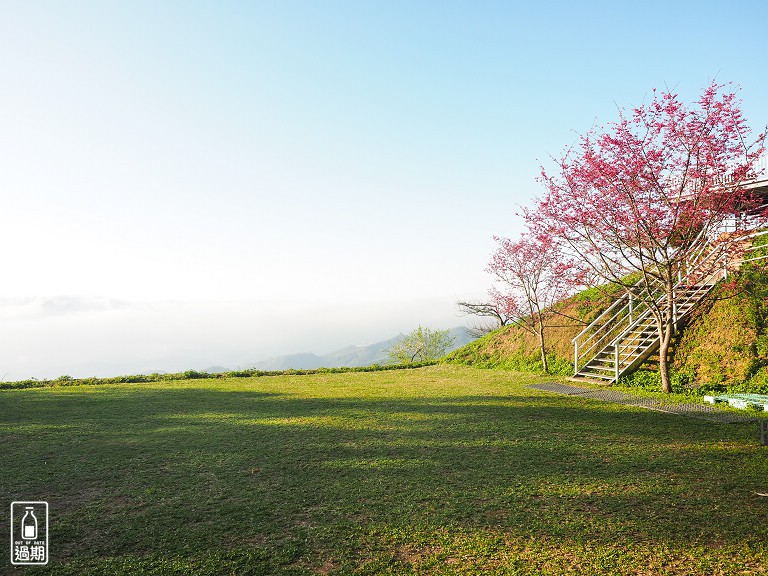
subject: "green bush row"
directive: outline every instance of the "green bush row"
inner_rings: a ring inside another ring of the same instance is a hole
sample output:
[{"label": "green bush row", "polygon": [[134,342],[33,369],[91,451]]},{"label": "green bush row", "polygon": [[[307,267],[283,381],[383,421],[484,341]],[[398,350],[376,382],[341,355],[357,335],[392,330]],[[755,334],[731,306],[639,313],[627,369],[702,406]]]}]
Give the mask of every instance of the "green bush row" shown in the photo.
[{"label": "green bush row", "polygon": [[246,378],[274,376],[371,372],[419,368],[436,364],[436,361],[419,363],[396,365],[380,365],[376,364],[362,367],[347,367],[304,369],[290,369],[279,371],[269,371],[252,369],[231,371],[220,373],[210,373],[193,370],[178,373],[166,374],[130,375],[107,378],[73,378],[69,376],[63,376],[50,380],[31,379],[13,382],[0,382],[0,389],[18,389],[66,386],[99,385],[131,383],[143,383],[184,380],[204,379]]},{"label": "green bush row", "polygon": [[[764,368],[752,377],[746,381],[734,384],[721,382],[715,383],[696,383],[694,376],[688,372],[671,370],[670,375],[673,393],[684,394],[695,397],[723,393],[745,393],[768,394],[768,373]],[[661,378],[658,371],[641,369],[620,379],[619,385],[630,388],[634,388],[657,392],[661,386]]]}]

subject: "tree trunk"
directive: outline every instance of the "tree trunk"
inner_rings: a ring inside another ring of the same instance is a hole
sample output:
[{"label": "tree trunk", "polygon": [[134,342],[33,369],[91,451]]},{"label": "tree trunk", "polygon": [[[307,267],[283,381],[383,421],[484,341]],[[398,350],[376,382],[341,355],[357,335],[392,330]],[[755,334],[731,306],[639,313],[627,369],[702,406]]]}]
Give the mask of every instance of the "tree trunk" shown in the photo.
[{"label": "tree trunk", "polygon": [[666,331],[668,332],[661,340],[659,350],[659,370],[661,377],[661,385],[663,393],[671,393],[672,391],[669,369],[668,357],[671,340],[671,330]]},{"label": "tree trunk", "polygon": [[548,365],[546,351],[544,333],[544,325],[542,320],[540,316],[539,317],[538,335],[543,371],[548,374]]},{"label": "tree trunk", "polygon": [[667,291],[667,297],[666,316],[660,332],[659,359],[659,370],[661,378],[661,382],[662,392],[671,394],[672,390],[669,369],[669,351],[674,329],[674,299],[673,290],[670,286]]}]

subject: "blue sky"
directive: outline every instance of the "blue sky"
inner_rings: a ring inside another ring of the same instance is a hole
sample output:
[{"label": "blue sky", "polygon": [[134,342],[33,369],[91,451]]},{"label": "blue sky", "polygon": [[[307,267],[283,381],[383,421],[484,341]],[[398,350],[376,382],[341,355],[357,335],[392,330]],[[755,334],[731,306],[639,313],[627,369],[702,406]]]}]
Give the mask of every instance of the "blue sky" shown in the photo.
[{"label": "blue sky", "polygon": [[304,351],[322,353],[352,343],[373,343],[422,324],[441,329],[461,324],[454,301],[483,295],[492,280],[484,271],[496,235],[514,235],[520,228],[514,213],[536,195],[539,165],[574,141],[578,132],[615,119],[617,106],[636,106],[655,88],[673,88],[689,101],[712,79],[741,84],[744,113],[756,131],[768,123],[768,92],[761,24],[768,20],[768,8],[763,2],[337,2],[278,2],[0,2],[0,179],[3,280],[0,284],[0,376],[7,378],[104,375],[155,369],[175,370],[219,364],[233,367],[277,354]]}]

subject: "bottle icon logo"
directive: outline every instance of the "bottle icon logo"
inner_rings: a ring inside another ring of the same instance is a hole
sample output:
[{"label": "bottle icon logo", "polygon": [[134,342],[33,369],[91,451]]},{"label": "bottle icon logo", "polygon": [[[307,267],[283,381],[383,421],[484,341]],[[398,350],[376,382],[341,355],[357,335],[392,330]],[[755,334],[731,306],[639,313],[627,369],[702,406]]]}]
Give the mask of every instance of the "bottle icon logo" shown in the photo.
[{"label": "bottle icon logo", "polygon": [[22,539],[27,540],[36,540],[37,538],[38,528],[37,519],[34,513],[34,506],[25,507],[25,514],[22,519],[21,523]]},{"label": "bottle icon logo", "polygon": [[44,501],[18,501],[11,503],[11,513],[10,517],[11,525],[10,552],[12,565],[44,565],[48,563],[48,503]]}]

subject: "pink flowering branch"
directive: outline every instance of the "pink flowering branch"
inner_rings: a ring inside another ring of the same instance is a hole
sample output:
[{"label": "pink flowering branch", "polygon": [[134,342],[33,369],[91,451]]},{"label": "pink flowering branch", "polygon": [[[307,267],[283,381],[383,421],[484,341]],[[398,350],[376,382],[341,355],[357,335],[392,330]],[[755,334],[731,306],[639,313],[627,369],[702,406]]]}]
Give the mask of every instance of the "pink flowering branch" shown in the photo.
[{"label": "pink flowering branch", "polygon": [[515,241],[505,238],[494,237],[499,245],[488,265],[488,271],[495,275],[497,282],[502,285],[504,291],[494,290],[494,299],[503,306],[512,322],[537,337],[544,371],[548,371],[547,351],[545,332],[547,325],[547,318],[555,313],[555,305],[571,293],[577,280],[574,274],[575,270],[572,264],[562,259],[561,254],[553,237],[548,235],[540,235],[529,232]]},{"label": "pink flowering branch", "polygon": [[[673,328],[673,289],[678,279],[687,272],[688,263],[716,241],[725,242],[739,235],[721,236],[728,222],[737,230],[747,221],[734,218],[738,214],[753,214],[752,225],[763,216],[757,211],[760,200],[750,195],[744,184],[755,176],[753,164],[763,151],[764,134],[752,139],[734,92],[722,92],[725,87],[712,82],[694,104],[684,105],[674,93],[654,93],[651,102],[627,113],[621,112],[618,121],[590,131],[558,160],[554,173],[542,169],[541,179],[546,191],[534,210],[525,213],[530,226],[555,238],[581,274],[581,281],[590,276],[597,284],[614,283],[644,302],[654,314],[659,334],[663,389],[670,390],[667,355]],[[735,241],[729,249],[733,257],[741,245]],[[665,296],[658,298],[659,288]]]}]

